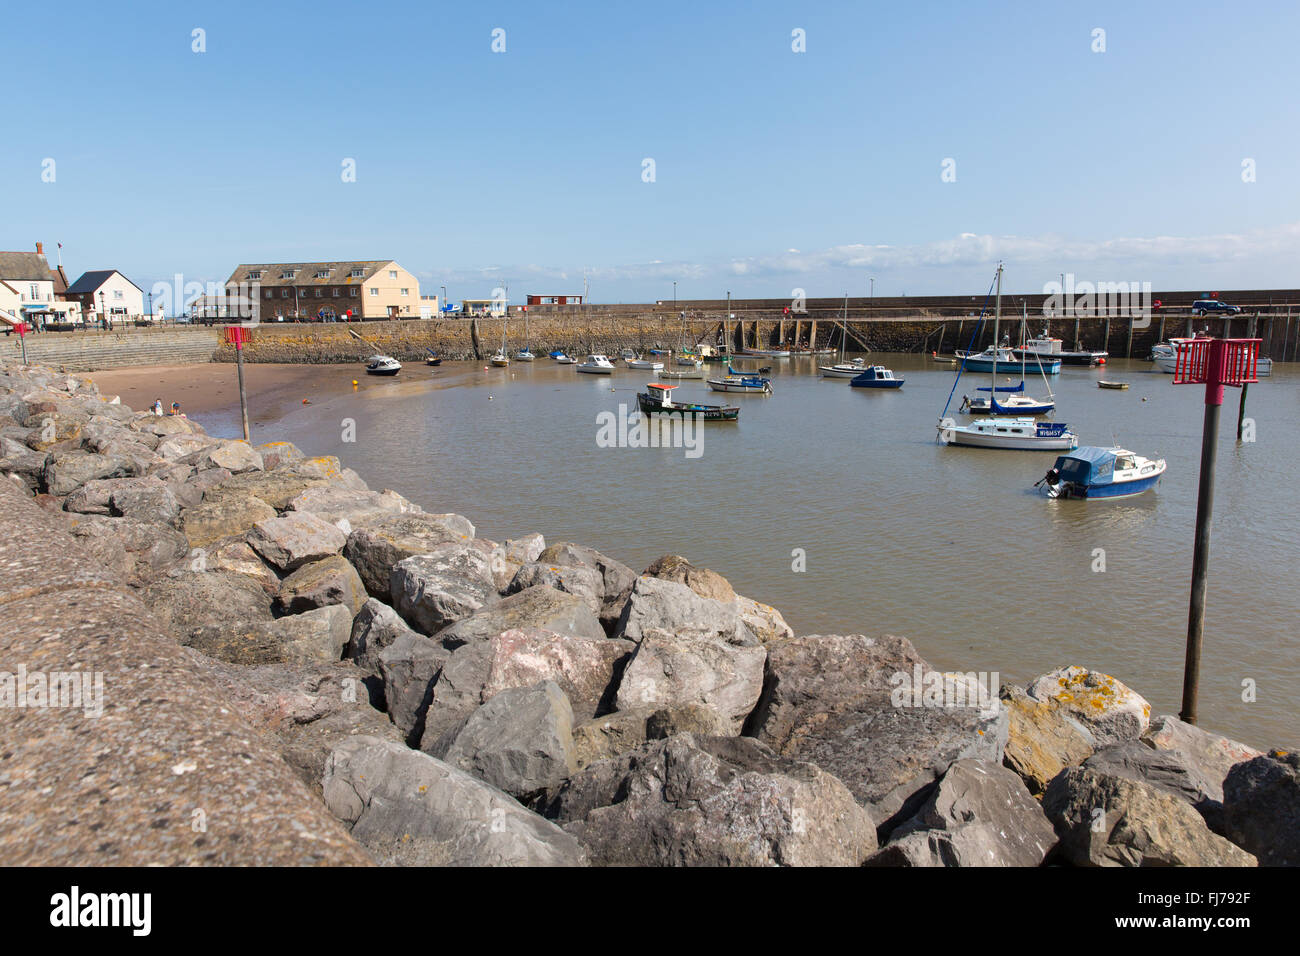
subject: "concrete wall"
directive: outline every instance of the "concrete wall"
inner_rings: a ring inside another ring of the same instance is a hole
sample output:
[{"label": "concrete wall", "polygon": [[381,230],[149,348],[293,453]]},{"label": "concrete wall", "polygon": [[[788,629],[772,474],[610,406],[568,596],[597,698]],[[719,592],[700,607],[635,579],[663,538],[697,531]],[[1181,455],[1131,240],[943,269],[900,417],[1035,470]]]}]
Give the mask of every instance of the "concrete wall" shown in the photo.
[{"label": "concrete wall", "polygon": [[[29,333],[26,337],[26,353],[30,363],[64,368],[69,371],[92,371],[101,369],[132,366],[199,364],[211,361],[223,335],[219,328],[120,328],[112,332],[93,331]],[[22,346],[16,334],[0,337],[0,361],[21,363]]]}]

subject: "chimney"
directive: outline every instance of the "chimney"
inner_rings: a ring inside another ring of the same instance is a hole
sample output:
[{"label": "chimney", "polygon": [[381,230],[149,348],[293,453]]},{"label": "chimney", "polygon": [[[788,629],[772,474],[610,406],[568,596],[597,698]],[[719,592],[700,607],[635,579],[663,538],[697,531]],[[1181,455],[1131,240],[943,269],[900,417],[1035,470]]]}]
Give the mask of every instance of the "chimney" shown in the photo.
[{"label": "chimney", "polygon": [[38,255],[43,255],[43,242],[36,242],[36,251]]}]

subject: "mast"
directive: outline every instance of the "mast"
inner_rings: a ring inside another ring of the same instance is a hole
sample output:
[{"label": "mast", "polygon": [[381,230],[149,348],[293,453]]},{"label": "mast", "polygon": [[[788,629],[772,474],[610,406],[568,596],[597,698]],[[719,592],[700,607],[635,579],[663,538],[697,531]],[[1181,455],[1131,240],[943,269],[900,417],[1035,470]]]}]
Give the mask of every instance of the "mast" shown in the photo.
[{"label": "mast", "polygon": [[840,364],[846,364],[847,324],[847,311],[848,293],[846,290],[843,306],[841,326],[842,333],[841,340],[841,360]]},{"label": "mast", "polygon": [[992,360],[992,376],[991,385],[993,389],[990,394],[995,396],[996,390],[997,359],[1000,347],[999,327],[1000,313],[1000,295],[1001,279],[1003,268],[1001,263],[998,264],[996,276],[995,315],[994,338],[994,344]]}]

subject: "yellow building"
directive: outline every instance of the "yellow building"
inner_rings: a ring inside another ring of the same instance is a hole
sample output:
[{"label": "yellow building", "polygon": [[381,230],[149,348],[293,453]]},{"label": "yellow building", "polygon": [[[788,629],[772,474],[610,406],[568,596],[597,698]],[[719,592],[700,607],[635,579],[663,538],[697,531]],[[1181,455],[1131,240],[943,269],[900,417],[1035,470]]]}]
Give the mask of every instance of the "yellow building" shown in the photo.
[{"label": "yellow building", "polygon": [[325,318],[347,319],[350,311],[352,320],[419,318],[421,297],[417,278],[392,260],[370,260],[366,261],[240,264],[226,282],[226,296],[246,298],[257,303],[253,318],[264,322],[298,318],[314,320]]}]

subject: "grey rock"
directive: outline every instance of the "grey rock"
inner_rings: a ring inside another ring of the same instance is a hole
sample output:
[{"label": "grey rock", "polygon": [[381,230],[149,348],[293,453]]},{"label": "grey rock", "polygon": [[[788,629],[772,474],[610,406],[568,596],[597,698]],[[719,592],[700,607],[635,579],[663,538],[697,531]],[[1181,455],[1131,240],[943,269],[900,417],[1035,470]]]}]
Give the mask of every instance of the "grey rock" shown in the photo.
[{"label": "grey rock", "polygon": [[1059,856],[1077,866],[1201,866],[1228,867],[1256,865],[1256,858],[1209,830],[1203,819],[1188,803],[1148,784],[1084,767],[1068,767],[1052,780],[1045,792],[1042,806],[1059,835]]},{"label": "grey rock", "polygon": [[249,544],[270,564],[285,573],[292,572],[306,564],[340,553],[347,541],[347,536],[335,526],[311,514],[291,512],[282,517],[264,519],[253,526],[247,537]]},{"label": "grey rock", "polygon": [[1234,765],[1228,773],[1223,786],[1224,832],[1234,843],[1257,856],[1262,865],[1300,867],[1300,752],[1274,750],[1267,754]]},{"label": "grey rock", "polygon": [[311,513],[341,528],[354,529],[396,514],[421,512],[420,508],[394,492],[358,491],[334,484],[309,487],[288,502],[289,511]]},{"label": "grey rock", "polygon": [[199,548],[223,538],[247,533],[257,522],[276,517],[275,509],[257,497],[246,494],[232,494],[211,500],[206,499],[199,504],[184,510],[181,519],[181,529],[192,548]]},{"label": "grey rock", "polygon": [[68,496],[64,503],[64,508],[71,512],[108,515],[112,513],[111,502],[115,493],[133,490],[154,491],[166,488],[165,482],[154,476],[103,479],[88,481]]},{"label": "grey rock", "polygon": [[705,706],[716,712],[733,735],[739,733],[762,693],[766,652],[762,647],[735,646],[717,640],[657,631],[642,638],[636,652],[624,671],[616,699],[616,708],[623,710],[645,705],[666,706],[696,704]]},{"label": "grey rock", "polygon": [[460,645],[490,638],[511,630],[542,629],[571,637],[593,640],[605,640],[605,632],[599,620],[586,603],[576,596],[560,592],[545,586],[534,586],[502,599],[455,623],[438,633],[439,640],[452,650]]},{"label": "grey rock", "polygon": [[1142,782],[1183,800],[1195,808],[1215,832],[1222,830],[1222,785],[1206,776],[1187,754],[1179,750],[1156,750],[1135,739],[1102,747],[1083,762],[1082,766],[1109,775]]},{"label": "grey rock", "polygon": [[522,564],[505,588],[506,594],[514,594],[532,587],[543,586],[580,597],[595,614],[599,615],[603,606],[603,578],[598,570],[583,566],[562,566],[537,563]]},{"label": "grey rock", "polygon": [[636,579],[621,613],[615,632],[616,636],[638,642],[649,636],[674,635],[740,645],[758,645],[757,638],[742,621],[734,601],[724,602],[700,596],[683,583],[643,576]]},{"label": "grey rock", "polygon": [[44,469],[46,455],[28,448],[25,444],[8,437],[0,437],[0,472],[20,475],[33,481],[42,476]]},{"label": "grey rock", "polygon": [[471,544],[457,543],[436,546],[427,553],[404,559],[392,569],[389,588],[395,610],[417,630],[430,636],[496,601],[498,596],[489,555]]},{"label": "grey rock", "polygon": [[437,759],[388,741],[360,736],[341,742],[329,759],[324,778],[325,805],[351,830],[352,836],[371,851],[379,862],[389,865],[438,866],[585,866],[587,858],[576,840],[497,789]]},{"label": "grey rock", "polygon": [[868,862],[877,865],[972,867],[976,866],[1040,866],[1056,844],[1055,829],[1016,773],[995,763],[976,760],[960,760],[953,763],[916,815],[893,832],[890,844]]},{"label": "grey rock", "polygon": [[259,444],[252,449],[261,457],[265,469],[269,470],[274,469],[284,464],[288,464],[302,460],[305,456],[293,443],[285,441],[276,441]]},{"label": "grey rock", "polygon": [[421,554],[427,554],[439,546],[450,543],[464,543],[473,538],[472,524],[465,533],[466,520],[457,516],[420,513],[393,514],[358,528],[349,535],[344,554],[357,570],[371,595],[385,601],[391,601],[390,581],[392,569],[404,559]]},{"label": "grey rock", "polygon": [[462,723],[446,732],[425,751],[431,755],[468,772],[526,803],[546,790],[557,786],[578,769],[572,735],[573,713],[565,693],[553,681],[545,681],[531,687],[509,688],[498,693],[467,717]]},{"label": "grey rock", "polygon": [[[383,680],[386,705],[391,720],[411,746],[418,746],[426,731],[427,712],[433,697],[433,689],[451,655],[441,644],[412,631],[397,634],[393,641],[378,654],[378,669]],[[449,723],[451,723],[478,704],[477,700]],[[439,733],[448,727],[442,726]]]},{"label": "grey rock", "polygon": [[115,458],[78,451],[62,451],[49,454],[44,464],[42,478],[44,486],[50,494],[58,496],[69,495],[88,481],[125,475],[125,463]]},{"label": "grey rock", "polygon": [[1233,766],[1262,755],[1260,750],[1184,722],[1173,715],[1162,715],[1153,719],[1140,740],[1146,745],[1160,751],[1181,751],[1213,786],[1208,792],[1209,798],[1222,802],[1222,783]]},{"label": "grey rock", "polygon": [[839,781],[812,764],[779,758],[763,745],[749,738],[701,737],[686,734],[648,743],[623,756],[594,763],[574,775],[548,799],[543,811],[580,840],[596,865],[689,866],[858,866],[876,847],[875,828],[870,816]]},{"label": "grey rock", "polygon": [[244,575],[221,571],[192,571],[187,569],[172,572],[141,590],[140,597],[167,631],[183,643],[201,628],[222,626],[230,622],[272,620],[271,599],[257,582]]},{"label": "grey rock", "polygon": [[120,571],[129,584],[141,587],[152,582],[161,575],[179,566],[185,559],[189,549],[185,537],[170,526],[117,517],[93,515],[69,515],[70,531],[93,555],[107,565]]},{"label": "grey rock", "polygon": [[373,598],[368,598],[354,616],[349,642],[343,655],[362,669],[371,673],[379,673],[379,654],[403,635],[418,636],[391,607]]}]

